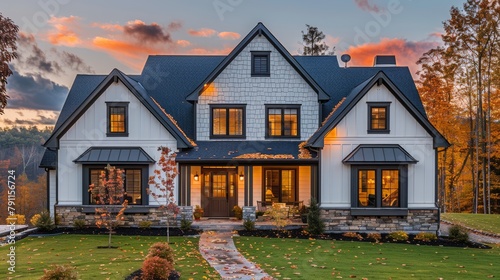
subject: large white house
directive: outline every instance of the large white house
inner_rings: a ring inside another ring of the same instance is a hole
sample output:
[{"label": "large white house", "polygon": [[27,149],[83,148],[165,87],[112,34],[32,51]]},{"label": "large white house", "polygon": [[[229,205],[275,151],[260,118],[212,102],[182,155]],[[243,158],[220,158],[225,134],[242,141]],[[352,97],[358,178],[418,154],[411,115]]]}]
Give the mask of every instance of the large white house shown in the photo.
[{"label": "large white house", "polygon": [[40,166],[47,170],[50,211],[59,216],[62,224],[71,225],[73,219],[93,219],[94,206],[87,187],[98,180],[98,174],[108,163],[125,170],[125,187],[131,206],[127,211],[130,226],[144,219],[158,221],[162,219],[152,198],[147,195],[148,178],[156,167],[159,146],[167,146],[176,151],[179,174],[175,183],[178,204],[186,209],[201,204],[207,217],[230,217],[233,206],[256,206],[258,202],[308,203],[312,197],[319,201],[328,231],[437,231],[439,223],[439,211],[437,205],[437,153],[450,145],[429,122],[408,68],[396,66],[394,56],[377,56],[373,67],[339,67],[336,56],[292,56],[263,24],[259,22],[228,56],[158,55],[149,57],[140,75],[127,75],[116,69],[108,75],[77,75],[52,134],[45,144],[46,152]]}]

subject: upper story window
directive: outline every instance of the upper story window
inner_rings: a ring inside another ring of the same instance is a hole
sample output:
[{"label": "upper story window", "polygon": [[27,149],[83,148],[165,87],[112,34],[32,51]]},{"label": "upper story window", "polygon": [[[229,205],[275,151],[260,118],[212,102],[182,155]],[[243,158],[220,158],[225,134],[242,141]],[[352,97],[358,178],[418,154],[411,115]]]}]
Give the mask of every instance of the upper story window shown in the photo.
[{"label": "upper story window", "polygon": [[369,102],[368,105],[368,133],[390,133],[389,122],[389,116],[390,103],[386,102]]},{"label": "upper story window", "polygon": [[251,76],[262,77],[269,77],[270,75],[270,52],[266,52],[261,51],[257,52],[251,52]]},{"label": "upper story window", "polygon": [[225,105],[210,105],[211,115],[211,138],[245,138],[245,105]]},{"label": "upper story window", "polygon": [[266,137],[269,138],[279,137],[280,138],[300,138],[300,105],[266,105]]},{"label": "upper story window", "polygon": [[128,102],[107,102],[107,136],[128,136]]}]

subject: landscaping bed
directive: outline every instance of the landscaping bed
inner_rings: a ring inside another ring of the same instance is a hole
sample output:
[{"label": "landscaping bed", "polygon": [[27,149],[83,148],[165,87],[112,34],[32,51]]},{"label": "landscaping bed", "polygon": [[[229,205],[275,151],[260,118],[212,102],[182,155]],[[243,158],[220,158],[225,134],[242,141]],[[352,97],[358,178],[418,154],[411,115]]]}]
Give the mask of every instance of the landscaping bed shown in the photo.
[{"label": "landscaping bed", "polygon": [[[359,236],[353,237],[348,237],[341,233],[327,233],[319,235],[312,235],[303,229],[292,229],[288,230],[242,230],[238,231],[239,236],[252,237],[277,238],[315,239],[322,240],[356,241],[367,242],[377,242],[373,239],[368,237],[368,234],[364,233],[358,233]],[[492,247],[480,243],[470,242],[472,241],[462,242],[453,240],[446,237],[439,237],[435,240],[425,241],[415,239],[415,235],[410,235],[407,241],[396,241],[388,239],[388,234],[381,234],[380,243],[398,243],[407,244],[454,247],[488,249]]]},{"label": "landscaping bed", "polygon": [[[167,232],[166,228],[148,228],[126,227],[119,227],[114,230],[114,235],[133,236],[166,236]],[[91,227],[80,228],[68,227],[58,227],[50,231],[44,231],[38,230],[33,234],[89,234],[106,235],[109,233],[107,229],[103,228]],[[195,229],[183,230],[177,228],[170,228],[169,232],[170,236],[188,236],[197,235],[201,232]]]}]

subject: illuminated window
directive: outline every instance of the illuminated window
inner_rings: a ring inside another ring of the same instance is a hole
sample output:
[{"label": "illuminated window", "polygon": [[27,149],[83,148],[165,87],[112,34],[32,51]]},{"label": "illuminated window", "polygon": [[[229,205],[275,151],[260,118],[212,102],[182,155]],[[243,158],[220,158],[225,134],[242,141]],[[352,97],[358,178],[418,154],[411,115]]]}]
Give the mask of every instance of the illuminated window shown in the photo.
[{"label": "illuminated window", "polygon": [[[143,176],[143,172],[147,172],[147,167],[135,167],[133,168],[121,166],[123,167],[118,166],[117,168],[123,169],[124,191],[123,199],[127,199],[129,205],[143,205],[143,195],[145,194],[146,182],[147,176]],[[88,187],[88,185],[93,184],[97,187],[99,184],[101,173],[106,171],[102,165],[102,167],[98,166],[100,167],[84,168],[84,174],[87,173],[88,181],[84,179],[84,186]],[[97,204],[97,202],[92,196],[90,192],[86,192],[88,193],[88,201],[83,202],[86,204]]]},{"label": "illuminated window", "polygon": [[390,133],[389,126],[389,103],[380,103],[368,103],[368,133]]},{"label": "illuminated window", "polygon": [[211,119],[212,123],[211,128],[211,138],[245,138],[245,105],[211,105]]},{"label": "illuminated window", "polygon": [[380,208],[393,208],[406,207],[407,179],[407,166],[373,166],[368,167],[360,166],[353,166],[353,176],[356,176],[353,182],[353,196],[353,207]]},{"label": "illuminated window", "polygon": [[297,200],[296,193],[296,169],[266,169],[265,171],[263,200],[267,202],[293,202]]},{"label": "illuminated window", "polygon": [[295,105],[289,106],[291,105],[269,105],[265,107],[267,112],[266,133],[266,137],[270,138],[277,137],[285,137],[296,138],[300,137],[299,118],[300,111],[300,107]]},{"label": "illuminated window", "polygon": [[128,136],[128,103],[107,103],[108,121],[107,136]]}]

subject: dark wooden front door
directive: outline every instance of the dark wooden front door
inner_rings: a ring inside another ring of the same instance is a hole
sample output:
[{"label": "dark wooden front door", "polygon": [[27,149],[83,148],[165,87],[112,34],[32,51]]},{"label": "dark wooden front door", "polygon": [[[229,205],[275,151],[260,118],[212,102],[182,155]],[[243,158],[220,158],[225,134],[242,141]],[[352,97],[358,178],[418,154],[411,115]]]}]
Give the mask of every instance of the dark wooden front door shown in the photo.
[{"label": "dark wooden front door", "polygon": [[232,209],[237,203],[237,184],[236,177],[237,175],[235,171],[220,170],[212,171],[205,170],[204,173],[202,185],[202,205],[206,217],[228,217],[233,215]]}]

